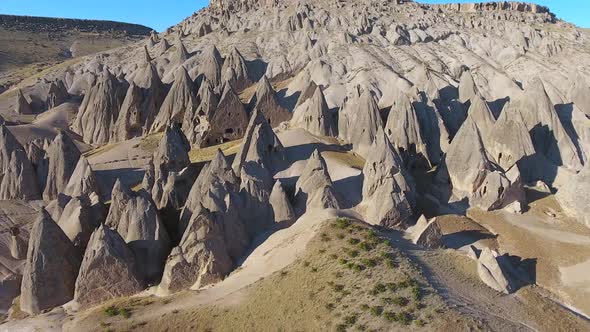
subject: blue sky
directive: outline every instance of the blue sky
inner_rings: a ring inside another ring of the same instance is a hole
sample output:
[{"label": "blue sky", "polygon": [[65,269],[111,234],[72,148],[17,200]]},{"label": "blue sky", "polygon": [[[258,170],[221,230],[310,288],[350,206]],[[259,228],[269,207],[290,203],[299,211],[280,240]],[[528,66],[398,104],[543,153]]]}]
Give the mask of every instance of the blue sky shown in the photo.
[{"label": "blue sky", "polygon": [[[112,20],[142,24],[161,31],[177,23],[208,4],[209,0],[0,0],[0,14],[6,14],[40,16]],[[559,17],[582,27],[590,28],[590,0],[538,0],[534,2],[550,7],[553,12]],[[423,0],[420,2],[433,3],[444,3],[450,1],[438,0]],[[476,2],[473,0],[454,0],[453,2]]]}]

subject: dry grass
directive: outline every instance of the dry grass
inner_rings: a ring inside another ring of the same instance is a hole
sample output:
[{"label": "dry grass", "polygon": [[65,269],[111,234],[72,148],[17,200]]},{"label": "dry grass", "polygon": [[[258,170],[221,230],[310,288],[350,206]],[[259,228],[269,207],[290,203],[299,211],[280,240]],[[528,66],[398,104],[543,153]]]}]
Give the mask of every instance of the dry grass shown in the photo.
[{"label": "dry grass", "polygon": [[365,159],[358,155],[351,152],[324,151],[326,152],[322,152],[323,156],[328,158],[340,161],[345,164],[350,166],[356,169],[362,170],[365,163]]},{"label": "dry grass", "polygon": [[209,161],[213,159],[218,149],[221,149],[226,156],[230,156],[237,153],[240,147],[242,140],[241,139],[233,141],[227,142],[217,145],[204,148],[197,148],[193,149],[189,152],[189,156],[192,163],[197,163],[202,162]]},{"label": "dry grass", "polygon": [[[474,326],[470,320],[461,318],[457,313],[446,307],[441,299],[428,284],[421,272],[400,251],[393,247],[366,224],[339,219],[335,221],[326,222],[315,238],[310,242],[306,255],[292,265],[256,283],[240,293],[237,300],[231,299],[200,307],[175,310],[149,320],[142,319],[141,331],[326,331],[362,330],[397,331],[445,329],[452,326],[461,331]],[[97,316],[114,331],[134,330],[139,322],[124,320],[119,317],[111,317]],[[133,311],[144,309],[129,302],[118,302],[117,307],[129,307]],[[163,300],[144,310],[150,310],[173,301],[172,299]]]}]

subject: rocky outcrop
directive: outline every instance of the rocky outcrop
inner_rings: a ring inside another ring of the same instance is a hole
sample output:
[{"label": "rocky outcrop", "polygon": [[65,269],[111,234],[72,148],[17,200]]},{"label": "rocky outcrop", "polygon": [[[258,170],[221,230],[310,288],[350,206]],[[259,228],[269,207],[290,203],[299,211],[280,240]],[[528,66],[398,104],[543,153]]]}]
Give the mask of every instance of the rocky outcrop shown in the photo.
[{"label": "rocky outcrop", "polygon": [[326,209],[331,208],[338,209],[343,205],[341,199],[335,189],[329,174],[326,163],[318,150],[315,150],[308,160],[306,165],[296,184],[295,191],[295,210],[298,215],[314,209]]},{"label": "rocky outcrop", "polygon": [[425,141],[422,134],[416,110],[407,95],[402,93],[394,102],[388,116],[385,131],[391,143],[399,151],[401,156],[410,163],[423,161],[428,165],[428,153]]},{"label": "rocky outcrop", "polygon": [[270,196],[269,201],[273,209],[274,217],[276,223],[284,223],[288,224],[295,221],[295,214],[293,208],[285,191],[280,181],[281,180],[277,180],[274,185]]},{"label": "rocky outcrop", "polygon": [[57,79],[52,81],[50,85],[46,101],[46,108],[51,109],[56,107],[64,103],[69,98],[69,94],[65,85],[62,80]]},{"label": "rocky outcrop", "polygon": [[459,100],[462,103],[466,103],[470,101],[479,93],[470,70],[464,70],[461,76],[458,88]]},{"label": "rocky outcrop", "polygon": [[442,241],[442,233],[440,227],[437,222],[436,218],[430,219],[432,220],[427,220],[423,214],[418,220],[412,231],[412,242],[417,245],[424,247],[433,249],[438,248],[442,248],[444,245]]},{"label": "rocky outcrop", "polygon": [[524,158],[535,154],[535,149],[528,130],[520,113],[511,108],[509,108],[502,113],[493,127],[488,137],[485,141],[485,147],[495,162],[505,170],[509,169]]},{"label": "rocky outcrop", "polygon": [[113,133],[112,140],[116,141],[125,140],[144,135],[149,132],[166,96],[166,88],[161,81],[154,63],[146,62],[135,74],[128,89],[115,125]]},{"label": "rocky outcrop", "polygon": [[255,94],[250,102],[254,109],[262,113],[266,119],[268,119],[270,125],[274,128],[278,126],[283,122],[288,121],[292,118],[292,114],[286,109],[279,104],[275,91],[266,76],[264,75],[257,84]]},{"label": "rocky outcrop", "polygon": [[366,159],[365,165],[363,169],[364,179],[362,191],[363,203],[365,207],[365,214],[367,222],[385,227],[403,229],[409,226],[413,213],[414,198],[413,194],[414,184],[412,177],[405,170],[400,156],[391,144],[381,128],[376,135],[375,140]]},{"label": "rocky outcrop", "polygon": [[22,90],[18,88],[16,96],[16,102],[14,111],[18,114],[28,115],[29,114],[33,114],[33,110],[31,106],[23,94]]},{"label": "rocky outcrop", "polygon": [[204,50],[201,56],[201,60],[199,68],[199,72],[203,74],[205,78],[209,81],[214,88],[216,88],[221,85],[222,81],[222,73],[223,59],[220,54],[217,48],[213,44]]},{"label": "rocky outcrop", "polygon": [[564,211],[568,214],[576,218],[578,222],[590,227],[590,195],[588,195],[588,185],[590,182],[590,164],[586,164],[583,169],[566,184],[560,187],[556,195],[556,197]]},{"label": "rocky outcrop", "polygon": [[218,218],[218,213],[199,207],[192,217],[179,245],[173,249],[168,258],[159,288],[160,292],[173,292],[191,287],[200,288],[221,280],[233,269],[233,263],[227,252],[223,228],[223,221]]},{"label": "rocky outcrop", "polygon": [[172,123],[181,123],[184,118],[185,112],[193,112],[197,105],[194,93],[194,85],[185,67],[181,66],[175,73],[175,79],[171,89],[163,103],[152,126],[152,132],[156,132],[164,130],[169,125]]},{"label": "rocky outcrop", "polygon": [[20,307],[25,313],[34,314],[63,304],[73,299],[76,278],[80,264],[80,258],[76,249],[65,234],[46,212],[42,211],[37,218],[30,234],[28,253],[21,286]]},{"label": "rocky outcrop", "polygon": [[25,241],[20,235],[20,229],[17,227],[10,228],[11,242],[10,249],[10,253],[13,259],[20,260],[26,259],[27,255],[28,244]]},{"label": "rocky outcrop", "polygon": [[211,84],[206,78],[201,83],[196,98],[198,105],[193,111],[188,110],[186,111],[182,125],[182,129],[191,145],[196,146],[201,146],[203,142],[204,137],[210,128],[210,122],[219,102]]},{"label": "rocky outcrop", "polygon": [[40,195],[37,180],[37,175],[32,165],[24,148],[16,139],[4,124],[0,124],[0,199],[6,200],[13,199],[18,199],[33,200],[40,199]]},{"label": "rocky outcrop", "polygon": [[94,231],[104,220],[105,214],[104,207],[95,194],[89,196],[84,196],[71,198],[65,206],[57,223],[73,244],[82,256],[85,250],[91,235]]},{"label": "rocky outcrop", "polygon": [[102,225],[93,232],[83,259],[75,285],[74,301],[83,306],[102,302],[119,297],[128,296],[137,293],[143,289],[143,284],[137,273],[134,255],[120,235],[116,231],[109,229],[106,225]]},{"label": "rocky outcrop", "polygon": [[248,123],[248,116],[244,107],[239,97],[229,83],[225,85],[216,110],[211,117],[209,124],[210,128],[203,141],[206,146],[218,144],[229,141],[236,140],[243,137]]},{"label": "rocky outcrop", "polygon": [[495,120],[493,115],[487,103],[479,93],[476,93],[471,99],[471,105],[468,111],[468,116],[474,121],[480,132],[482,139],[486,140],[489,136],[495,124]]},{"label": "rocky outcrop", "polygon": [[345,100],[340,112],[338,122],[338,130],[339,138],[351,144],[355,152],[364,157],[368,154],[378,129],[383,127],[379,108],[371,91],[365,88],[362,92],[360,86],[354,90],[353,95]]},{"label": "rocky outcrop", "polygon": [[57,198],[58,193],[63,192],[65,189],[71,177],[80,158],[81,154],[74,142],[66,133],[60,131],[50,146],[47,152],[49,161],[46,186],[43,194],[43,198],[49,201]]},{"label": "rocky outcrop", "polygon": [[252,84],[246,63],[245,59],[236,47],[232,47],[224,62],[221,70],[222,76],[222,81],[230,85],[237,91],[241,91]]},{"label": "rocky outcrop", "polygon": [[148,192],[133,193],[118,180],[113,188],[111,206],[105,224],[118,232],[135,255],[138,273],[144,280],[149,281],[157,280],[161,276],[163,264],[170,249],[170,240],[155,204],[150,198]]},{"label": "rocky outcrop", "polygon": [[121,106],[124,99],[127,88],[126,84],[119,82],[108,70],[104,70],[95,85],[91,87],[87,94],[85,95],[76,118],[73,125],[73,130],[82,136],[85,142],[91,144],[98,144],[107,143],[111,135],[111,129],[118,117]]},{"label": "rocky outcrop", "polygon": [[260,165],[267,170],[272,173],[277,170],[284,160],[284,148],[282,144],[267,121],[262,112],[255,110],[251,117],[249,124],[246,130],[242,144],[233,162],[234,173],[239,174],[243,166],[248,162],[254,162]]},{"label": "rocky outcrop", "polygon": [[[323,136],[337,136],[337,125],[327,105],[322,89],[314,84],[311,84],[300,96],[298,100],[298,106],[295,108],[291,122],[291,125],[305,129],[314,135]],[[310,94],[310,91],[314,85],[315,87],[310,97],[304,100],[303,99]]]},{"label": "rocky outcrop", "polygon": [[90,196],[93,194],[101,195],[96,177],[87,159],[82,156],[78,161],[78,162],[63,193],[71,197]]}]

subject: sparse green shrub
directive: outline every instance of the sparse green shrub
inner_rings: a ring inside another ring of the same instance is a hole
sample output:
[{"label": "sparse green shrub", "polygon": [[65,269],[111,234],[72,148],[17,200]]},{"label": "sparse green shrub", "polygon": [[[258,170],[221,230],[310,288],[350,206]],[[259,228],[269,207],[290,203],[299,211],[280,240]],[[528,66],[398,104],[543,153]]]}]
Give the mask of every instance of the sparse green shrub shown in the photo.
[{"label": "sparse green shrub", "polygon": [[331,254],[329,257],[332,259],[337,259],[338,257],[339,256],[335,254]]},{"label": "sparse green shrub", "polygon": [[369,240],[375,241],[373,240],[378,240],[378,236],[376,232],[374,230],[370,230],[367,234],[366,238]]},{"label": "sparse green shrub", "polygon": [[306,261],[304,261],[303,264],[306,268],[307,267],[310,265],[310,262]]},{"label": "sparse green shrub", "polygon": [[356,272],[360,272],[366,269],[365,266],[358,264],[354,264],[354,267],[353,265],[352,270]]},{"label": "sparse green shrub", "polygon": [[384,244],[388,246],[391,246],[391,241],[387,239],[383,239],[382,242]]},{"label": "sparse green shrub", "polygon": [[366,266],[369,267],[375,267],[377,264],[376,260],[372,259],[369,259],[365,258],[360,261]]},{"label": "sparse green shrub", "polygon": [[318,270],[316,267],[313,267],[311,270],[311,272],[315,273],[319,271]]},{"label": "sparse green shrub", "polygon": [[351,221],[349,219],[343,218],[337,218],[336,221],[336,227],[341,229],[345,229],[349,227],[351,225]]},{"label": "sparse green shrub", "polygon": [[405,280],[405,281],[398,282],[397,284],[397,288],[400,289],[404,289],[410,287],[410,285],[409,281]]},{"label": "sparse green shrub", "polygon": [[326,251],[326,249],[320,249],[319,252],[320,254],[324,254]]},{"label": "sparse green shrub", "polygon": [[337,238],[341,240],[345,238],[345,235],[341,233],[339,233],[338,235],[337,233]]},{"label": "sparse green shrub", "polygon": [[369,251],[370,251],[374,248],[367,242],[363,242],[358,245],[360,249],[361,249],[368,252]]},{"label": "sparse green shrub", "polygon": [[358,244],[361,241],[358,239],[354,238],[350,238],[348,241],[349,244],[354,245]]},{"label": "sparse green shrub", "polygon": [[104,310],[105,315],[111,317],[119,315],[119,309],[116,307],[114,306],[110,306]]},{"label": "sparse green shrub", "polygon": [[381,293],[385,291],[387,289],[385,285],[381,283],[379,283],[375,285],[373,289],[375,293]]},{"label": "sparse green shrub", "polygon": [[419,327],[424,327],[426,325],[426,321],[422,320],[423,319],[419,319],[415,321],[415,324]]},{"label": "sparse green shrub", "polygon": [[334,286],[333,287],[336,292],[342,292],[344,289],[344,285],[340,284],[334,284]]},{"label": "sparse green shrub", "polygon": [[366,325],[362,324],[358,324],[360,325],[357,325],[356,329],[358,330],[356,331],[366,331],[367,328]]},{"label": "sparse green shrub", "polygon": [[360,306],[363,311],[368,311],[370,307],[366,304],[364,303]]},{"label": "sparse green shrub", "polygon": [[347,330],[347,326],[343,324],[340,324],[336,326],[336,332],[345,332]]},{"label": "sparse green shrub", "polygon": [[392,299],[392,302],[397,305],[400,306],[405,306],[410,302],[404,297],[399,296]]},{"label": "sparse green shrub", "polygon": [[410,324],[413,319],[412,317],[409,313],[405,312],[401,312],[396,315],[397,317],[397,321],[401,323],[406,325]]},{"label": "sparse green shrub", "polygon": [[386,264],[388,267],[394,269],[392,268],[397,268],[397,265],[393,260],[389,259],[387,261],[386,259]]},{"label": "sparse green shrub", "polygon": [[353,315],[346,316],[344,319],[344,323],[350,326],[355,324],[357,320],[357,315],[355,314],[351,314]]},{"label": "sparse green shrub", "polygon": [[132,314],[130,309],[126,308],[122,308],[120,311],[120,315],[125,318],[127,318],[131,317],[131,313]]},{"label": "sparse green shrub", "polygon": [[386,286],[389,291],[394,292],[397,290],[397,287],[395,283],[387,283]]},{"label": "sparse green shrub", "polygon": [[383,314],[384,317],[387,321],[392,322],[396,321],[396,314],[393,312],[388,311]]},{"label": "sparse green shrub", "polygon": [[346,259],[342,258],[341,258],[337,261],[341,264],[344,265],[348,263],[348,261]]},{"label": "sparse green shrub", "polygon": [[330,311],[334,310],[335,308],[335,304],[333,303],[329,303],[325,305],[325,308]]},{"label": "sparse green shrub", "polygon": [[414,300],[415,301],[419,301],[421,298],[421,291],[419,287],[415,286],[413,286],[411,291],[412,297]]},{"label": "sparse green shrub", "polygon": [[347,253],[352,257],[357,257],[359,254],[360,253],[356,250],[352,250]]},{"label": "sparse green shrub", "polygon": [[374,306],[370,308],[370,311],[371,315],[376,316],[381,316],[383,312],[383,307],[379,306]]}]

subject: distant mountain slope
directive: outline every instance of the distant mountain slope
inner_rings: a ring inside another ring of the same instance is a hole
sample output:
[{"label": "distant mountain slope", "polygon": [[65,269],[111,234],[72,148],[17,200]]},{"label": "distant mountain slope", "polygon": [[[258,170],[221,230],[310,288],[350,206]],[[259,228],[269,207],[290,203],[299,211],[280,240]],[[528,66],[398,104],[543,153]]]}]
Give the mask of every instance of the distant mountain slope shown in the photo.
[{"label": "distant mountain slope", "polygon": [[141,25],[106,21],[19,16],[0,15],[0,91],[19,82],[28,76],[49,66],[73,57],[78,57],[118,47],[131,42],[139,40],[148,35],[152,29]]}]

